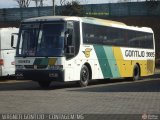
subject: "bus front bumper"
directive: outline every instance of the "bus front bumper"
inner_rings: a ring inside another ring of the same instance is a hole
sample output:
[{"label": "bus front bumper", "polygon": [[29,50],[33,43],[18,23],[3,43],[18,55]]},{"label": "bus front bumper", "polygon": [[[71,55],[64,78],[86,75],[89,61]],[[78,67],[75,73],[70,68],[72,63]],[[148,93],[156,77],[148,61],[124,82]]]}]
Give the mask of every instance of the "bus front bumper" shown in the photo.
[{"label": "bus front bumper", "polygon": [[64,81],[64,70],[16,70],[15,75],[16,75],[16,79],[23,80],[28,80],[41,81],[45,80],[56,81]]}]

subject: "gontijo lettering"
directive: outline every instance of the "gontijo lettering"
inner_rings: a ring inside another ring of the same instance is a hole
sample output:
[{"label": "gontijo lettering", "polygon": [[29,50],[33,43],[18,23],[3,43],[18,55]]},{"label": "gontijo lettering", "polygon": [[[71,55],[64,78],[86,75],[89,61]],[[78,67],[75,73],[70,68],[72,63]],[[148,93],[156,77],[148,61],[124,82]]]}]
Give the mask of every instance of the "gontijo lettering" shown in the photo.
[{"label": "gontijo lettering", "polygon": [[18,63],[30,63],[30,60],[18,60]]},{"label": "gontijo lettering", "polygon": [[136,50],[125,50],[125,56],[128,57],[155,57],[155,52],[149,52]]},{"label": "gontijo lettering", "polygon": [[126,50],[125,52],[125,56],[128,57],[145,57],[145,51],[131,50]]}]

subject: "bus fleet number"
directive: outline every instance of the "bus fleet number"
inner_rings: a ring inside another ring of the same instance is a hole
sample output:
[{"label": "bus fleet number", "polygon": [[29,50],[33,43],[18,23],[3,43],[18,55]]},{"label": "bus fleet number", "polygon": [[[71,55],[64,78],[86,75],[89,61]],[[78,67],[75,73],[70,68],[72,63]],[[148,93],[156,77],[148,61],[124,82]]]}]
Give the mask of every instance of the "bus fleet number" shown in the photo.
[{"label": "bus fleet number", "polygon": [[155,57],[155,53],[153,52],[146,52],[146,57]]}]

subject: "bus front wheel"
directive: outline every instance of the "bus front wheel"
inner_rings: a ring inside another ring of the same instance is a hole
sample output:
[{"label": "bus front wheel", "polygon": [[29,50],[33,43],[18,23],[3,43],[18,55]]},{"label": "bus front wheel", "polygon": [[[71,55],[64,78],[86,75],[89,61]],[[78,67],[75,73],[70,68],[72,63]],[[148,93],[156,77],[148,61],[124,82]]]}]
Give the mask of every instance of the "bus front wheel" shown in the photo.
[{"label": "bus front wheel", "polygon": [[83,65],[81,69],[80,75],[80,79],[79,83],[81,87],[86,87],[88,84],[90,76],[90,72],[87,66],[85,65]]},{"label": "bus front wheel", "polygon": [[140,79],[140,68],[136,63],[133,70],[133,80],[135,81]]}]

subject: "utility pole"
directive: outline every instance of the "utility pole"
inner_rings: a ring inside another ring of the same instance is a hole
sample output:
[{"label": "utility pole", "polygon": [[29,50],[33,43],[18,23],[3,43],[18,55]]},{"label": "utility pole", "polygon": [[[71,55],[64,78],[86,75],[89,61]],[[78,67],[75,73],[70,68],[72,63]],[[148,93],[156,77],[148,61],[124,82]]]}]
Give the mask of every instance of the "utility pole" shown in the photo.
[{"label": "utility pole", "polygon": [[53,14],[55,17],[55,0],[52,0],[53,8]]}]

